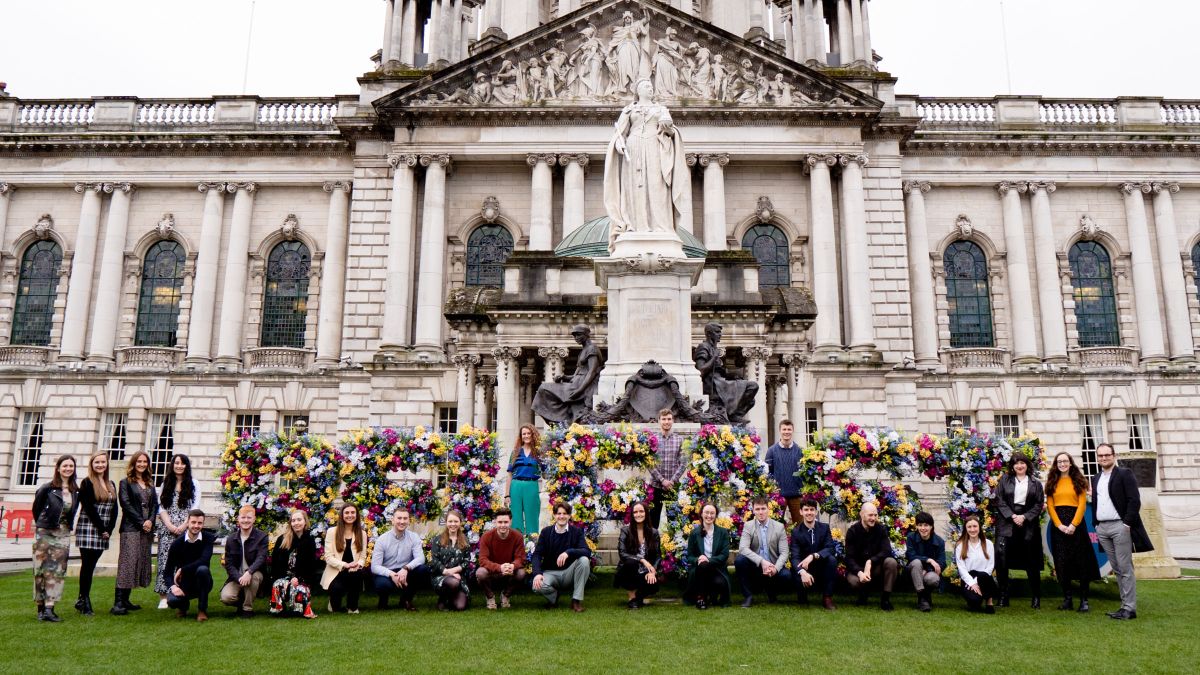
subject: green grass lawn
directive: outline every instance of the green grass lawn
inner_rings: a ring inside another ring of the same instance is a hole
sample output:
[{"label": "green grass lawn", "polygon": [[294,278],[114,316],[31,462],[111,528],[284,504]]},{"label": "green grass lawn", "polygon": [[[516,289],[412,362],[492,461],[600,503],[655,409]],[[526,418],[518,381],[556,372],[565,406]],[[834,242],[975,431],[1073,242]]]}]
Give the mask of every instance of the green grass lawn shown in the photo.
[{"label": "green grass lawn", "polygon": [[512,611],[487,612],[479,601],[464,614],[437,612],[431,595],[418,596],[420,612],[374,611],[375,597],[364,595],[362,615],[326,615],[324,598],[318,598],[320,619],[312,620],[270,618],[261,599],[255,619],[238,619],[212,595],[209,621],[203,625],[154,608],[157,597],[144,588],[133,596],[145,609],[125,617],[110,616],[113,578],[98,579],[93,596],[99,614],[82,618],[72,609],[78,582],[69,578],[59,625],[36,622],[29,574],[0,575],[0,625],[3,629],[3,673],[106,672],[319,672],[684,672],[693,670],[712,672],[911,672],[1196,672],[1200,581],[1140,581],[1138,620],[1113,622],[1103,614],[1118,607],[1115,582],[1095,588],[1090,615],[1056,611],[1058,586],[1047,581],[1043,610],[1032,611],[1024,597],[992,616],[967,613],[959,596],[938,595],[931,614],[917,613],[911,593],[897,593],[894,613],[853,606],[853,598],[840,595],[835,614],[793,602],[700,611],[674,603],[659,603],[635,612],[624,609],[624,592],[612,588],[611,574],[603,570],[588,592],[586,614],[574,615],[566,606],[547,612],[540,597],[517,595]]}]

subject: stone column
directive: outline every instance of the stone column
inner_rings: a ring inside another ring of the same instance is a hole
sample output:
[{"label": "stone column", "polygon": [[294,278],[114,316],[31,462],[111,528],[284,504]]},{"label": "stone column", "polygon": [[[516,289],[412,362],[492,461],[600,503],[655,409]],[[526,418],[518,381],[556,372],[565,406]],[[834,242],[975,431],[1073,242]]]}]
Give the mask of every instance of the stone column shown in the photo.
[{"label": "stone column", "polygon": [[208,363],[211,353],[215,300],[223,220],[224,198],[227,187],[226,183],[200,183],[198,188],[205,196],[190,311],[189,316],[186,363],[195,364]]},{"label": "stone column", "polygon": [[853,43],[853,47],[852,52],[854,61],[866,60],[870,57],[864,51],[865,41],[862,10],[863,0],[850,0],[851,28],[851,32]]},{"label": "stone column", "polygon": [[477,373],[475,385],[474,410],[472,418],[472,425],[478,428],[488,429],[490,425],[490,412],[492,408],[491,403],[496,380],[494,376]]},{"label": "stone column", "polygon": [[445,0],[430,0],[430,15],[425,36],[426,43],[425,48],[428,58],[429,65],[445,60],[443,56],[443,48],[446,41],[444,32]]},{"label": "stone column", "polygon": [[544,379],[545,382],[553,382],[559,377],[563,376],[565,360],[569,354],[569,350],[565,347],[557,346],[538,347],[538,355],[545,360]]},{"label": "stone column", "polygon": [[80,183],[75,185],[75,192],[83,194],[78,230],[74,244],[74,253],[71,265],[59,359],[63,361],[82,361],[84,342],[91,305],[92,285],[100,217],[103,184]]},{"label": "stone column", "polygon": [[867,157],[863,155],[854,156],[844,155],[838,158],[843,167],[841,185],[842,201],[843,249],[848,255],[842,258],[845,264],[853,257],[855,265],[846,264],[841,277],[849,297],[849,307],[853,308],[849,315],[850,347],[857,351],[875,351],[873,304],[871,300],[869,272],[870,261],[866,222],[865,192],[863,187],[862,168],[867,164]]},{"label": "stone column", "polygon": [[1030,325],[1021,325],[1022,322],[1032,322],[1034,317],[1023,216],[1020,195],[1028,189],[1027,184],[1002,182],[997,188],[1002,200],[1002,214],[1005,240],[1011,324],[1011,334],[1014,361],[1018,363],[1040,363],[1034,331]]},{"label": "stone column", "polygon": [[799,353],[783,355],[783,363],[786,368],[786,378],[788,402],[788,415],[797,430],[803,433],[806,422],[806,402],[804,398],[806,372],[805,367],[808,361],[807,355]]},{"label": "stone column", "polygon": [[422,155],[419,162],[426,167],[422,230],[420,250],[422,263],[419,270],[417,293],[417,314],[415,348],[425,353],[436,354],[440,361],[443,348],[442,337],[444,319],[442,310],[445,287],[445,255],[446,243],[445,220],[446,194],[446,175],[451,162],[450,155]]},{"label": "stone column", "polygon": [[841,310],[837,264],[838,254],[836,242],[830,169],[838,160],[835,155],[808,155],[805,160],[810,174],[810,212],[812,259],[813,293],[817,309],[817,317],[814,324],[815,346],[817,350],[841,350]]},{"label": "stone column", "polygon": [[383,41],[381,47],[381,63],[386,64],[390,61],[398,59],[399,47],[398,41],[395,38],[394,33],[397,23],[394,18],[399,4],[404,0],[384,0],[385,8],[385,15]]},{"label": "stone column", "polygon": [[418,156],[412,154],[393,155],[388,159],[394,170],[389,228],[388,250],[383,322],[380,349],[393,350],[410,344],[410,317],[412,305],[415,216],[415,187],[414,168],[418,161]]},{"label": "stone column", "polygon": [[770,431],[768,419],[769,415],[767,400],[767,369],[768,361],[772,354],[772,349],[766,345],[756,346],[744,348],[743,353],[746,359],[746,376],[758,384],[758,391],[755,397],[754,405],[747,415],[749,422],[759,433],[762,438],[766,439]]},{"label": "stone column", "polygon": [[528,154],[527,163],[532,169],[529,226],[529,251],[547,251],[552,250],[553,167],[557,162],[557,156],[549,154]]},{"label": "stone column", "polygon": [[520,368],[519,357],[522,349],[512,346],[499,346],[492,349],[492,355],[496,362],[496,388],[495,397],[497,413],[497,442],[499,448],[512,448],[514,443],[519,426],[520,404],[519,375]]},{"label": "stone column", "polygon": [[852,0],[836,0],[837,35],[838,45],[838,51],[840,58],[840,65],[844,67],[850,64],[854,58],[853,33],[852,19],[849,4]]},{"label": "stone column", "polygon": [[562,233],[564,239],[572,232],[584,224],[586,218],[585,211],[585,170],[589,162],[588,154],[559,155],[558,164],[564,167],[564,179]]},{"label": "stone column", "polygon": [[236,190],[230,232],[227,243],[218,346],[216,362],[233,369],[240,363],[243,344],[243,329],[246,322],[245,307],[249,254],[250,231],[253,212],[254,196],[259,186],[254,183],[230,184]]},{"label": "stone column", "polygon": [[481,357],[477,354],[460,353],[452,357],[452,363],[458,367],[457,388],[457,412],[458,426],[460,430],[465,426],[475,426],[473,420],[475,409],[475,396],[477,367],[481,362]]},{"label": "stone column", "polygon": [[6,182],[0,182],[0,245],[4,239],[11,196],[15,190],[15,186]]},{"label": "stone column", "polygon": [[869,0],[859,0],[861,3],[862,41],[862,51],[868,67],[874,67],[874,54],[872,45],[869,15]]},{"label": "stone column", "polygon": [[400,52],[399,61],[410,66],[415,64],[417,33],[417,0],[399,0],[403,5],[402,17],[400,31],[401,31]]},{"label": "stone column", "polygon": [[[1157,361],[1166,357],[1156,277],[1143,195],[1151,193],[1152,187],[1150,183],[1126,183],[1119,186],[1123,194],[1129,239],[1134,290],[1134,298],[1138,329],[1138,339],[1142,361]],[[1166,265],[1171,261],[1160,261]]]},{"label": "stone column", "polygon": [[1178,183],[1154,183],[1152,187],[1154,216],[1157,238],[1159,265],[1166,316],[1171,360],[1194,360],[1194,343],[1191,331],[1188,295],[1184,278],[1172,195],[1180,190]]},{"label": "stone column", "polygon": [[725,154],[696,155],[696,162],[704,169],[703,180],[704,204],[704,245],[710,251],[722,251],[727,249],[727,234],[724,168],[729,162],[729,156]]},{"label": "stone column", "polygon": [[1062,291],[1049,197],[1057,189],[1053,182],[1031,182],[1028,187],[1031,194],[1035,257],[1044,359],[1051,362],[1067,362],[1066,327]]},{"label": "stone column", "polygon": [[88,360],[106,367],[114,361],[114,350],[124,274],[125,248],[129,220],[130,200],[135,187],[129,183],[105,185],[105,191],[112,193],[108,214],[104,243],[101,255],[100,275],[94,304]]},{"label": "stone column", "polygon": [[330,195],[327,218],[326,249],[322,269],[317,341],[316,367],[335,368],[340,362],[343,325],[349,216],[349,195],[352,185],[349,181],[325,182],[322,189]]},{"label": "stone column", "polygon": [[918,367],[930,368],[938,366],[938,328],[935,291],[933,285],[927,222],[924,197],[932,188],[931,183],[918,181],[906,181],[903,185],[906,209],[908,261],[912,315],[914,354]]}]

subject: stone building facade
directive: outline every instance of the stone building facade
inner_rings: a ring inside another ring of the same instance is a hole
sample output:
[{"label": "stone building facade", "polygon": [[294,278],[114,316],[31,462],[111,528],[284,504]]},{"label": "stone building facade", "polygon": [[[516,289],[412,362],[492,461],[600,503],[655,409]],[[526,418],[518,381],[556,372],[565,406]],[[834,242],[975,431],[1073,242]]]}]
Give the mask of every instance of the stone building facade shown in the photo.
[{"label": "stone building facade", "polygon": [[936,100],[901,94],[870,45],[869,0],[385,0],[384,42],[357,95],[323,98],[0,100],[0,489],[9,501],[24,500],[62,452],[150,450],[160,471],[171,452],[187,452],[209,479],[222,441],[232,431],[280,429],[303,417],[313,432],[334,436],[366,424],[488,425],[509,445],[539,382],[569,370],[575,350],[568,326],[589,322],[604,346],[607,315],[590,259],[561,253],[604,244],[603,163],[613,124],[637,80],[648,77],[684,135],[692,177],[691,205],[678,222],[708,257],[693,294],[693,342],[710,320],[725,324],[726,365],[761,383],[754,424],[769,429],[786,416],[813,428],[855,422],[937,432],[955,422],[1003,433],[1029,429],[1093,467],[1096,442],[1157,458],[1156,481],[1169,527],[1179,530],[1200,499],[1200,454],[1191,447],[1199,395],[1200,103],[1149,98],[1062,100],[1026,96]]}]

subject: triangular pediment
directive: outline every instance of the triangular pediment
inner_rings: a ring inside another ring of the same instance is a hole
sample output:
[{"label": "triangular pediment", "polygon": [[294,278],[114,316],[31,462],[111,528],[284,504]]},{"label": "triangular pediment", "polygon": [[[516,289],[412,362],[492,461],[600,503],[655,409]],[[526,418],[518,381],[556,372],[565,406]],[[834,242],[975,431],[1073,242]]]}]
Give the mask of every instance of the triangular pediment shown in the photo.
[{"label": "triangular pediment", "polygon": [[601,0],[509,41],[479,53],[377,101],[376,108],[384,119],[399,111],[483,111],[548,108],[570,111],[623,106],[634,98],[634,87],[641,78],[654,83],[656,100],[667,105],[692,110],[726,111],[731,109],[780,110],[880,110],[883,102],[812,69],[655,0]]}]

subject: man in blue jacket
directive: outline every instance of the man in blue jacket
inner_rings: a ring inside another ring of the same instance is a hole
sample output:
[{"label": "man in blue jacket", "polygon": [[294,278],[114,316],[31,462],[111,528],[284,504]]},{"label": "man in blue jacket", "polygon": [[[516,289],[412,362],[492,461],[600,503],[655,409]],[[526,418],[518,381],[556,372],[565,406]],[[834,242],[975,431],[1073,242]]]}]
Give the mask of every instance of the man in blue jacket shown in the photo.
[{"label": "man in blue jacket", "polygon": [[801,502],[801,520],[791,532],[790,551],[793,577],[796,584],[799,601],[805,605],[808,601],[807,595],[808,589],[815,586],[821,589],[823,597],[823,606],[827,611],[836,609],[832,597],[838,564],[834,542],[829,525],[817,520],[818,506],[816,500],[806,499]]},{"label": "man in blue jacket", "polygon": [[534,578],[531,589],[546,598],[549,607],[556,607],[559,593],[570,590],[572,597],[571,609],[575,612],[584,612],[583,602],[586,584],[591,573],[589,548],[582,530],[570,525],[570,508],[565,502],[559,501],[553,507],[554,524],[542,529],[537,541],[532,560]]},{"label": "man in blue jacket", "polygon": [[932,592],[940,586],[940,577],[945,567],[946,548],[944,539],[934,533],[934,519],[929,513],[923,511],[916,514],[916,531],[909,532],[906,538],[906,551],[907,569],[911,575],[918,598],[918,609],[923,612],[929,612],[932,607],[931,600]]}]

